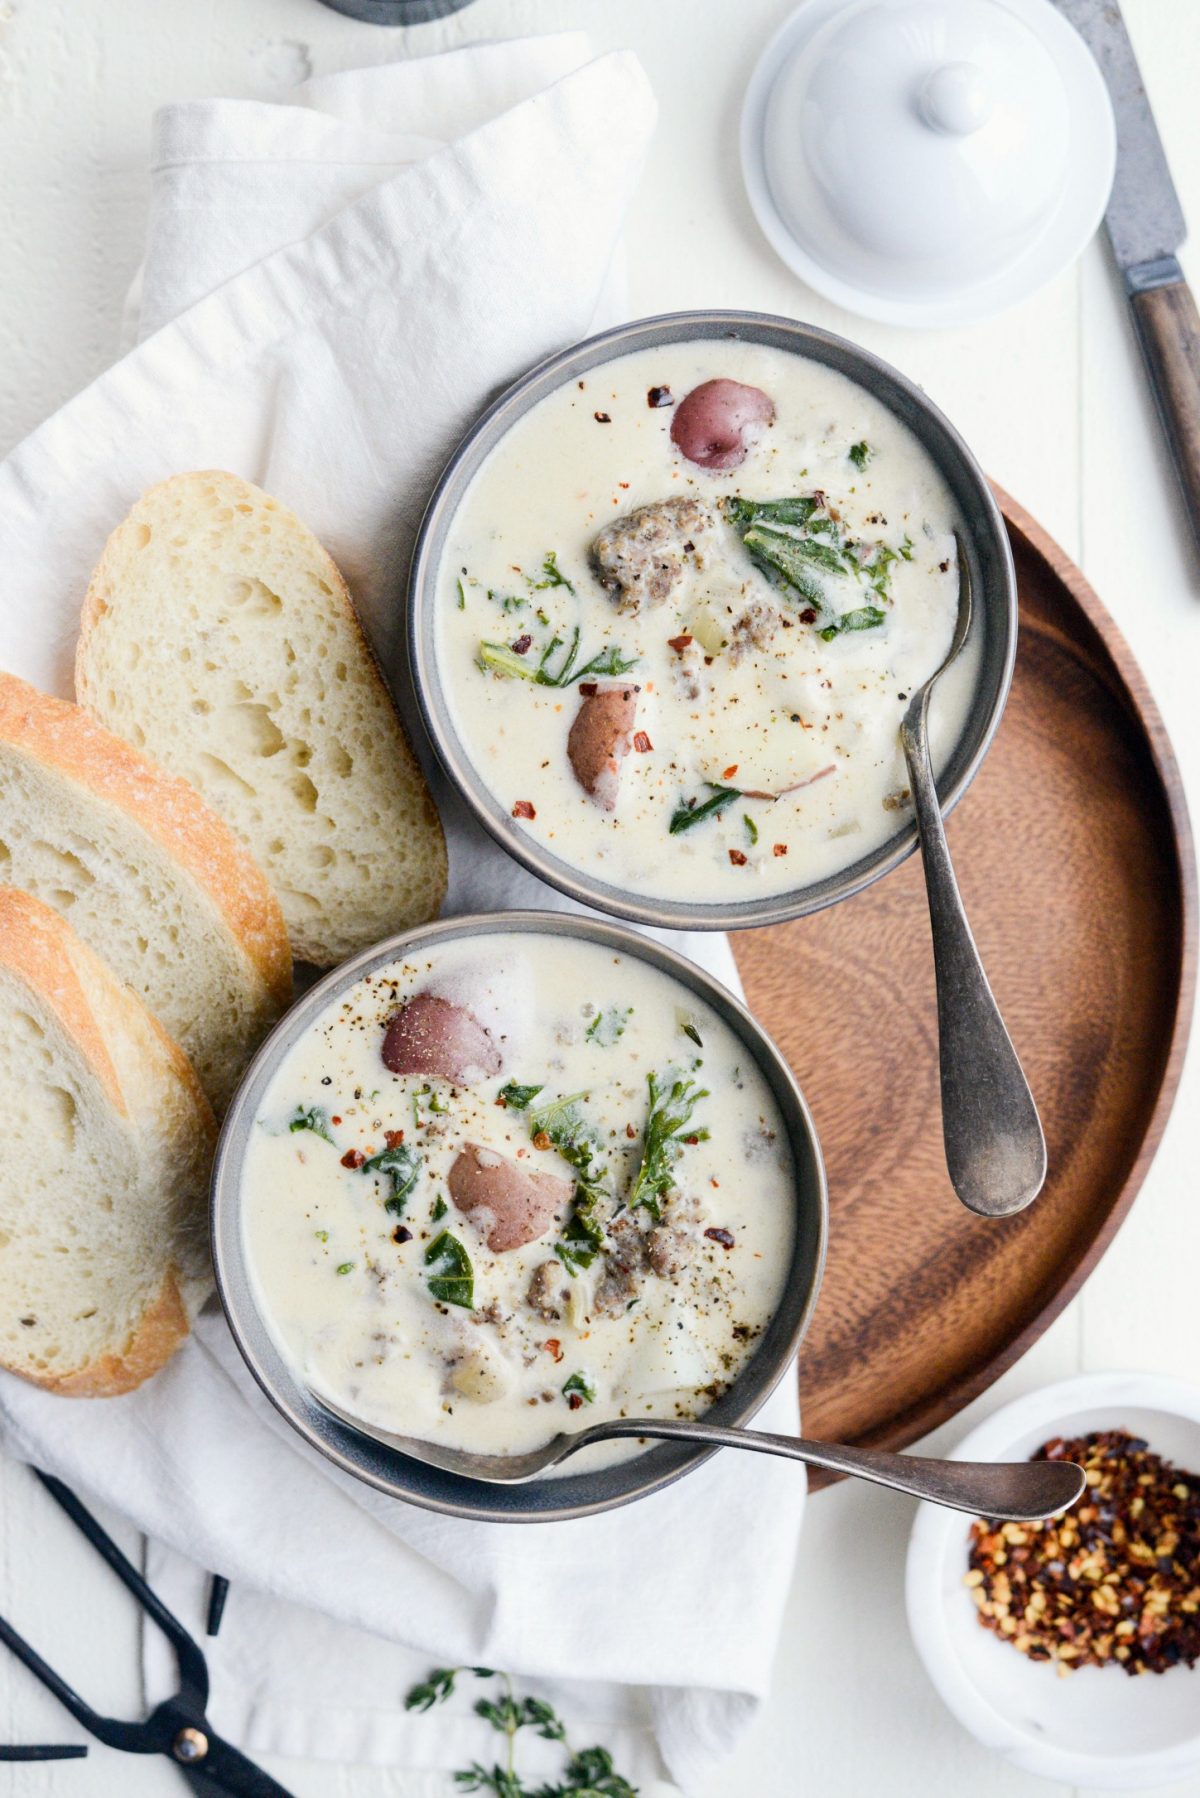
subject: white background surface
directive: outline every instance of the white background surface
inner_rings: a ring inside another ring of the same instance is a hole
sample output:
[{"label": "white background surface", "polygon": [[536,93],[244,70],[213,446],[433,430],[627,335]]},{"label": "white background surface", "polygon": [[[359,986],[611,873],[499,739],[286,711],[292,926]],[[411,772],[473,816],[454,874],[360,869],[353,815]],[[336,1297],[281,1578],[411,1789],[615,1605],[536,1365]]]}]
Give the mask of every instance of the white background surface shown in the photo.
[{"label": "white background surface", "polygon": [[[167,99],[224,94],[273,98],[304,75],[435,50],[460,41],[584,25],[600,48],[631,46],[644,60],[663,109],[658,138],[629,232],[635,312],[725,304],[791,313],[854,336],[919,380],[959,425],[990,472],[1032,510],[1083,566],[1134,647],[1166,716],[1195,809],[1200,808],[1200,563],[1189,543],[1115,277],[1099,244],[1048,290],[1000,320],[962,332],[910,333],[859,321],[816,299],[777,264],[748,216],[735,154],[739,100],[759,46],[789,8],[782,0],[481,0],[453,19],[405,33],[354,24],[306,0],[0,0],[0,453],[111,360],[124,292],[140,255],[149,117]],[[835,1798],[1031,1798],[1048,1787],[978,1749],[941,1708],[910,1648],[903,1614],[903,1562],[910,1503],[848,1484],[819,1496],[809,1508],[772,1702],[740,1752],[705,1794]],[[1200,1064],[1193,1057],[1163,1146],[1129,1222],[1081,1297],[1015,1370],[930,1446],[947,1443],[1002,1397],[1083,1368],[1158,1368],[1200,1381],[1200,1220],[1194,1171],[1200,1144]],[[0,1463],[0,1601],[95,1702],[133,1712],[140,1698],[132,1609],[69,1527],[60,1527],[24,1470]],[[1200,232],[1200,7],[1195,0],[1125,0],[1125,8],[1185,206]],[[94,1751],[87,1762],[0,1768],[0,1792],[19,1798],[150,1798],[184,1789],[169,1765]],[[20,1667],[0,1657],[0,1742],[77,1738],[77,1732]],[[272,1768],[300,1798],[406,1798],[418,1788],[386,1772],[275,1763]],[[1199,1779],[1169,1789],[1174,1798],[1200,1798]],[[1200,251],[1182,259],[1200,289]],[[719,1578],[719,1543],[702,1575]]]}]

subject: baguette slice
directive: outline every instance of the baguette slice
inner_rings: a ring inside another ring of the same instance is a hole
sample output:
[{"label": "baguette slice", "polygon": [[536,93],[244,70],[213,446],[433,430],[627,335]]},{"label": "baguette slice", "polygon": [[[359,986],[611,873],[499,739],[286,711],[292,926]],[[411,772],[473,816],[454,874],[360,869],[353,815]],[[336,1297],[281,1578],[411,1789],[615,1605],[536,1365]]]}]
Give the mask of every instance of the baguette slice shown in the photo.
[{"label": "baguette slice", "polygon": [[214,1107],[222,1111],[255,1046],[289,999],[292,963],[282,916],[265,878],[237,838],[185,782],[168,775],[106,730],[84,709],[41,693],[15,677],[0,674],[0,881],[24,889],[70,917],[77,932],[141,997],[188,1054]]},{"label": "baguette slice", "polygon": [[363,635],[342,575],[312,533],[279,502],[233,474],[208,472],[175,476],[148,491],[109,539],[85,599],[76,664],[76,696],[110,728],[192,783],[250,847],[278,894],[297,958],[330,966],[388,934],[435,917],[446,891],[446,850],[436,809]]},{"label": "baguette slice", "polygon": [[206,1186],[215,1138],[214,1118],[187,1059],[128,987],[122,985],[56,912],[18,889],[0,889],[0,1079],[5,1125],[0,1135],[0,1366],[65,1395],[100,1398],[129,1391],[158,1370],[182,1342],[211,1285],[206,1240]]}]

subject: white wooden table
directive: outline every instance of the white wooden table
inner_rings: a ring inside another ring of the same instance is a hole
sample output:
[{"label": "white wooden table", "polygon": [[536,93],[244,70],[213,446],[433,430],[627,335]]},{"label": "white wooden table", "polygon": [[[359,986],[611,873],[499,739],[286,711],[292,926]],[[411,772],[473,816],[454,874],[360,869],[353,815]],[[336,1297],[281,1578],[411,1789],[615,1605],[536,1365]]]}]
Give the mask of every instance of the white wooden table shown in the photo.
[{"label": "white wooden table", "polygon": [[[405,33],[352,24],[310,0],[0,0],[0,454],[110,361],[125,289],[140,254],[149,117],[164,100],[221,94],[275,97],[303,75],[434,50],[464,41],[585,25],[599,48],[630,46],[641,55],[660,98],[661,126],[628,233],[636,313],[706,304],[795,313],[859,339],[920,381],[958,424],[990,472],[1031,509],[1080,562],[1131,642],[1165,714],[1195,807],[1200,803],[1200,566],[1190,546],[1116,280],[1099,244],[1053,286],[1008,316],[972,330],[924,334],[888,329],[841,313],[804,289],[775,261],[748,214],[735,153],[739,101],[755,55],[791,3],[784,0],[482,0],[450,20]],[[816,1497],[809,1510],[770,1706],[706,1798],[722,1795],[919,1798],[1032,1798],[1046,1787],[979,1750],[943,1709],[911,1650],[902,1609],[903,1563],[912,1505],[850,1483]],[[950,1443],[978,1413],[1026,1388],[1085,1368],[1161,1368],[1200,1381],[1200,1215],[1194,1170],[1200,1150],[1200,1070],[1193,1056],[1163,1145],[1129,1222],[1082,1294],[1019,1366],[929,1446]],[[132,1712],[140,1701],[134,1619],[91,1553],[53,1519],[25,1470],[0,1463],[0,1594],[14,1616],[72,1616],[73,1640],[55,1630],[57,1662],[98,1700]],[[1200,238],[1200,37],[1197,0],[1124,0],[1183,201]],[[170,1766],[94,1751],[88,1763],[3,1768],[0,1791],[18,1798],[141,1798],[183,1790]],[[72,1738],[60,1711],[7,1656],[0,1656],[0,1742]],[[397,1798],[402,1782],[384,1771],[275,1762],[272,1769],[302,1798]],[[1182,259],[1200,289],[1200,247]],[[1200,1798],[1200,1778],[1170,1792]]]}]

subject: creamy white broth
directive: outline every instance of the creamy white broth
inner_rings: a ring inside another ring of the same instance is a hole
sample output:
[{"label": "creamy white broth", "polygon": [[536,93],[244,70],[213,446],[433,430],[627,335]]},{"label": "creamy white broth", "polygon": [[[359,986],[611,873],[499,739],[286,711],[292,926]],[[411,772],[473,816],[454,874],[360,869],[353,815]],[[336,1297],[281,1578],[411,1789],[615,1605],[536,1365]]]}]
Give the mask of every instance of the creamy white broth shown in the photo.
[{"label": "creamy white broth", "polygon": [[[718,903],[777,894],[825,879],[881,847],[911,815],[898,729],[906,697],[942,662],[957,613],[956,510],[943,481],[916,439],[878,400],[840,374],[776,348],[730,340],[707,340],[643,350],[606,364],[551,394],[512,427],[478,471],[452,521],[439,574],[436,654],[460,742],[483,780],[531,836],[573,867],[640,895]],[[768,501],[817,494],[854,540],[886,548],[886,597],[862,580],[828,587],[835,614],[877,604],[883,623],[822,640],[818,625],[799,622],[807,603],[768,580],[718,506],[733,496]],[[581,701],[578,686],[550,687],[480,668],[480,645],[531,642],[524,659],[533,665],[554,635],[566,640],[547,665],[556,672],[578,626],[578,667],[611,648],[634,665],[622,674],[593,676],[603,688],[623,683],[637,688],[634,748],[621,760],[616,810],[603,810],[572,771],[566,741]],[[590,551],[599,532],[639,508],[690,496],[718,513],[677,589],[661,602],[622,612],[601,585]],[[651,407],[649,390],[666,387],[676,403],[701,382],[726,377],[764,390],[776,411],[737,469],[709,471],[687,460],[669,439],[674,406]],[[962,732],[978,677],[978,644],[972,642],[936,690],[931,720],[935,767],[943,768]],[[711,798],[713,785],[780,793],[782,797],[737,799],[678,835],[669,826],[681,806]],[[779,620],[768,641],[731,650],[739,621],[757,604]],[[859,443],[869,448],[861,470],[848,454]]]},{"label": "creamy white broth", "polygon": [[[284,1059],[266,1090],[250,1138],[241,1181],[243,1230],[258,1307],[282,1352],[305,1383],[366,1423],[486,1453],[519,1452],[606,1417],[698,1415],[723,1392],[751,1356],[781,1296],[793,1249],[795,1194],[792,1157],[775,1100],[752,1059],[727,1026],[686,988],[637,958],[561,937],[517,932],[452,943],[366,978],[330,1006]],[[466,1144],[573,1184],[576,1172],[533,1130],[543,1105],[578,1092],[578,1111],[594,1132],[605,1197],[598,1210],[602,1248],[572,1275],[554,1248],[581,1244],[564,1234],[575,1200],[536,1239],[500,1252],[488,1247],[492,1214],[457,1208],[448,1177]],[[389,1071],[380,1056],[387,1024],[415,995],[432,993],[470,1009],[500,1049],[499,1069],[458,1081]],[[649,1103],[647,1074],[669,1071],[706,1089],[683,1129],[659,1223],[647,1206],[626,1209],[642,1159]],[[387,1209],[391,1175],[346,1163],[384,1150],[389,1130],[423,1163],[401,1211]],[[429,1286],[443,1264],[425,1258],[446,1230],[469,1258],[473,1283],[469,1305],[447,1302]],[[544,1088],[524,1111],[496,1100],[513,1083]],[[593,1453],[593,1464],[639,1452],[635,1444],[615,1444]],[[647,1260],[657,1229],[668,1252]],[[334,1139],[293,1125],[307,1117]]]}]

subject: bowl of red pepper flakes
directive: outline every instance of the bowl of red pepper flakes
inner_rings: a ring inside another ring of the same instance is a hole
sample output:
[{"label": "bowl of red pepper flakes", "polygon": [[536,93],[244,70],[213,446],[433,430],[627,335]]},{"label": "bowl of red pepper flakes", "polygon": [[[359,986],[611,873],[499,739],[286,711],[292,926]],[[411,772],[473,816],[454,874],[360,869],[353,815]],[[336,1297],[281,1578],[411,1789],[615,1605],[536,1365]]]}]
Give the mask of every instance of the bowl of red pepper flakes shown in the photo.
[{"label": "bowl of red pepper flakes", "polygon": [[953,1451],[962,1458],[1004,1460],[1045,1458],[1073,1460],[1085,1468],[1088,1487],[1071,1511],[1043,1526],[958,1516],[923,1505],[914,1526],[907,1568],[907,1607],[914,1644],[936,1688],[953,1713],[980,1741],[1026,1771],[1092,1790],[1146,1788],[1200,1775],[1200,1389],[1164,1375],[1088,1374],[1025,1395],[987,1418]]},{"label": "bowl of red pepper flakes", "polygon": [[1071,1461],[1085,1468],[1089,1487],[1072,1511],[1042,1526],[980,1519],[971,1528],[965,1582],[984,1626],[1033,1660],[1053,1660],[1061,1677],[1085,1666],[1115,1665],[1131,1676],[1165,1671],[1181,1664],[1193,1668],[1200,1657],[1200,1473],[1184,1470],[1154,1452],[1147,1441],[1122,1430],[1104,1430],[1073,1438],[1053,1437],[1033,1458]]}]

